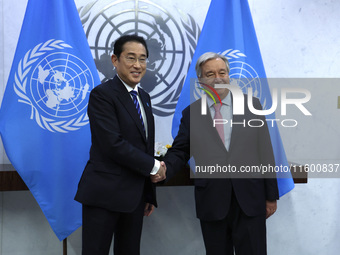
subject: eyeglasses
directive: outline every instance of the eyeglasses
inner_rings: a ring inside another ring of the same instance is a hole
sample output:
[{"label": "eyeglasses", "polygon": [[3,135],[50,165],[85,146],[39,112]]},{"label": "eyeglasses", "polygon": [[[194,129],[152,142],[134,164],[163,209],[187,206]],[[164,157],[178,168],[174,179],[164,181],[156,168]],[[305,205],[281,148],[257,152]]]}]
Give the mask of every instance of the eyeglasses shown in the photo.
[{"label": "eyeglasses", "polygon": [[144,65],[148,62],[148,59],[143,57],[142,58],[138,58],[131,56],[124,56],[126,60],[127,63],[131,64],[135,64],[137,61],[138,59],[139,64]]}]

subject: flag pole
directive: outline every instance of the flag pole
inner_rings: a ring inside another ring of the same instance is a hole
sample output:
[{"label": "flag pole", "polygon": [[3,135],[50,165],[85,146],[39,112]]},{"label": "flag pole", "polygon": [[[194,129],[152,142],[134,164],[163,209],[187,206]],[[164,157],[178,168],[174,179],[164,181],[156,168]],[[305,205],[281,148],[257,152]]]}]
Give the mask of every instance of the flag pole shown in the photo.
[{"label": "flag pole", "polygon": [[63,255],[67,255],[67,238],[66,238],[64,239],[63,240]]}]

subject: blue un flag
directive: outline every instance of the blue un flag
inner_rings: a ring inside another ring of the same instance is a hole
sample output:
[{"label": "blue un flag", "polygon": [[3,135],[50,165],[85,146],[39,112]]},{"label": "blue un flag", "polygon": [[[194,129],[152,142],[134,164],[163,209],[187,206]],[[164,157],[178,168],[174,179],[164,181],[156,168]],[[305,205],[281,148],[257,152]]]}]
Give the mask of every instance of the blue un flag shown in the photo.
[{"label": "blue un flag", "polygon": [[81,205],[73,200],[81,174],[86,163],[90,146],[90,131],[88,123],[87,108],[89,94],[92,88],[100,82],[96,69],[74,1],[70,0],[29,0],[24,19],[16,51],[0,111],[0,131],[4,146],[9,159],[28,187],[41,208],[57,237],[62,240],[68,236],[81,225]]},{"label": "blue un flag", "polygon": [[[266,76],[249,7],[247,0],[212,0],[197,45],[176,109],[173,120],[172,131],[173,138],[177,135],[181,118],[182,110],[190,104],[190,79],[196,78],[195,65],[199,56],[206,52],[215,52],[223,54],[229,59],[230,65],[230,78],[249,78],[253,87],[254,95],[260,98],[262,105],[267,105],[271,106],[272,101],[270,91],[268,85],[265,81]],[[273,127],[270,121],[269,129],[275,157],[276,165],[289,167],[279,132],[278,128],[275,121]],[[289,172],[287,173],[278,173],[278,184],[280,197],[294,188],[294,183]],[[266,116],[269,119],[275,119],[274,114]]]}]

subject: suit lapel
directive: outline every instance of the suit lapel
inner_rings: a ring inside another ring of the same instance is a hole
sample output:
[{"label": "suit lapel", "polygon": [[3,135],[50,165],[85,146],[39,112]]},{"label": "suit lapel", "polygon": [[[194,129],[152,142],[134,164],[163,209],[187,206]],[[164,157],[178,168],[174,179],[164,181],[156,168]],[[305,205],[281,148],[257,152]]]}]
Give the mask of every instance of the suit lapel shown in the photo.
[{"label": "suit lapel", "polygon": [[[237,143],[237,138],[239,135],[240,129],[241,131],[242,124],[236,124],[232,126],[231,138],[230,143],[229,150],[232,150],[234,143]],[[244,116],[242,115],[233,115],[233,123],[243,123],[244,120]]]},{"label": "suit lapel", "polygon": [[[243,127],[243,125],[241,124],[236,124],[232,126],[232,128],[231,139],[229,149],[230,150],[232,149],[235,143],[237,143],[237,136],[238,138],[240,134],[239,134]],[[233,123],[242,123],[244,122],[246,118],[245,117],[246,111],[244,115],[234,115],[233,113]],[[246,107],[247,98],[245,96],[244,100],[245,104],[244,106],[245,112],[247,108]],[[233,106],[233,98],[231,94],[232,104]]]},{"label": "suit lapel", "polygon": [[116,85],[114,86],[117,91],[118,89],[118,100],[120,101],[127,111],[136,124],[139,131],[143,137],[146,142],[146,136],[139,116],[134,103],[133,102],[129,93],[124,86],[117,76],[114,79]]},{"label": "suit lapel", "polygon": [[139,88],[138,87],[138,92],[143,105],[143,106],[147,121],[148,133],[150,135],[152,135],[153,131],[152,130],[154,125],[153,118],[152,110],[150,101],[148,96],[145,91]]},{"label": "suit lapel", "polygon": [[218,133],[216,128],[213,125],[213,119],[210,112],[210,111],[209,107],[206,115],[202,115],[200,111],[200,102],[199,105],[198,110],[194,110],[199,114],[195,117],[198,117],[197,122],[197,126],[200,130],[205,131],[201,134],[204,135],[210,134],[212,135],[208,137],[210,137],[214,140],[213,141],[209,141],[218,146],[227,153],[228,151],[225,147],[225,146]]}]

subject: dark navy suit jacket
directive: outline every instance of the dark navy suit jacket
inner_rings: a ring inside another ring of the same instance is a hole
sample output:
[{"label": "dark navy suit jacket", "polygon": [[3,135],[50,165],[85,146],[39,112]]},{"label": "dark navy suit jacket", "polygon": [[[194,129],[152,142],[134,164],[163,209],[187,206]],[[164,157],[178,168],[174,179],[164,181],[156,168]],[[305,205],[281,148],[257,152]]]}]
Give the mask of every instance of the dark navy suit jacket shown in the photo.
[{"label": "dark navy suit jacket", "polygon": [[88,114],[90,123],[92,143],[90,151],[90,158],[85,168],[79,184],[75,200],[87,205],[99,207],[118,212],[131,212],[135,210],[142,198],[146,201],[157,206],[156,200],[155,187],[150,180],[150,173],[154,165],[154,118],[152,112],[150,97],[144,90],[139,89],[139,95],[145,110],[148,130],[148,138],[146,138],[140,119],[130,95],[125,87],[116,75],[114,78],[96,87],[91,91],[88,108]]}]

